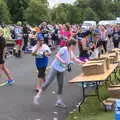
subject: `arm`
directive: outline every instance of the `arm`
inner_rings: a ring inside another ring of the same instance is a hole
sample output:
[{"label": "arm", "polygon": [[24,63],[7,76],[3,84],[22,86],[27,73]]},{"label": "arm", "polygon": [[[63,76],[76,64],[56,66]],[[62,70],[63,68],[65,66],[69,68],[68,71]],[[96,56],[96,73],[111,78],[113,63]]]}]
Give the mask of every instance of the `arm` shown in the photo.
[{"label": "arm", "polygon": [[73,52],[71,52],[71,61],[72,61],[78,64],[83,64],[86,63],[80,60],[75,56]]},{"label": "arm", "polygon": [[50,56],[51,55],[51,51],[49,47],[46,45],[46,50],[43,54],[45,55],[43,56]]},{"label": "arm", "polygon": [[39,44],[37,42],[37,45],[33,47],[32,52],[33,57],[35,55],[36,55],[37,52],[39,48]]},{"label": "arm", "polygon": [[61,58],[61,54],[57,53],[59,54],[56,54],[56,59],[58,59],[61,63],[66,64],[66,62]]},{"label": "arm", "polygon": [[72,60],[78,64],[83,64],[86,63],[82,61],[75,57],[72,59]]}]

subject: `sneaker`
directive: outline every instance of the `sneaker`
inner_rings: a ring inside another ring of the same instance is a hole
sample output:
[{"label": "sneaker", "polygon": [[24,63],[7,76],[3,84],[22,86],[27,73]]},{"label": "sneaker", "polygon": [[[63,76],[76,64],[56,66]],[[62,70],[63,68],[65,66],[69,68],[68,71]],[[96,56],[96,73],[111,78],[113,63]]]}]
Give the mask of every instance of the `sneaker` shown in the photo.
[{"label": "sneaker", "polygon": [[8,80],[7,83],[9,85],[13,85],[15,82],[15,80]]},{"label": "sneaker", "polygon": [[35,97],[34,95],[33,102],[35,105],[39,105],[39,102],[38,101],[40,97],[36,95]]},{"label": "sneaker", "polygon": [[42,90],[40,88],[38,92],[36,95],[35,97],[34,95],[33,102],[35,105],[39,105],[39,102],[38,101],[41,96],[42,92]]},{"label": "sneaker", "polygon": [[58,100],[56,103],[55,107],[56,105],[56,107],[65,108],[67,107],[63,102],[62,100]]}]

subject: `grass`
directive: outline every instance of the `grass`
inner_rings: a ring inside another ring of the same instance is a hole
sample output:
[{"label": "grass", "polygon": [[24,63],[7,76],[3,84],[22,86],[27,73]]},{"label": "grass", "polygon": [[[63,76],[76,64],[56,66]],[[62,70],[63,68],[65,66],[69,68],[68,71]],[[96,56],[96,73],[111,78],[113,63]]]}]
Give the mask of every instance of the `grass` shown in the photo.
[{"label": "grass", "polygon": [[[80,114],[77,110],[73,112],[65,119],[68,120],[112,120],[116,119],[114,117],[114,112],[105,112],[103,107],[99,102],[96,97],[94,98],[95,97],[92,97],[88,98],[86,102],[81,106],[81,109]],[[106,89],[105,86],[101,86],[100,90],[100,94],[103,100],[109,97],[109,95],[107,91],[107,87]],[[114,75],[112,75],[112,79],[115,84],[115,79]]]}]

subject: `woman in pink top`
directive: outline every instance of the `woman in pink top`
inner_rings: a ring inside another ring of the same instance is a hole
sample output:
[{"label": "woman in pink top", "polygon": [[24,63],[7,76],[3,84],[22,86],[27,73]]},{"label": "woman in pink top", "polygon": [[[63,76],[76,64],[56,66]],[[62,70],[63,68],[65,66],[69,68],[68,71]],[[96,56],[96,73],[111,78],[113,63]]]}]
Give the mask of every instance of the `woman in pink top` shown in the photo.
[{"label": "woman in pink top", "polygon": [[64,26],[60,27],[60,32],[59,33],[61,41],[60,43],[60,47],[62,47],[66,46],[67,41],[71,40],[72,36],[71,28],[70,25],[66,24],[67,25],[62,25]]},{"label": "woman in pink top", "polygon": [[64,37],[65,36],[67,40],[67,41],[71,40],[72,36],[72,33],[70,25],[66,24],[64,29],[65,29]]},{"label": "woman in pink top", "polygon": [[59,35],[60,37],[63,36],[65,31],[63,26],[61,25],[59,25]]}]

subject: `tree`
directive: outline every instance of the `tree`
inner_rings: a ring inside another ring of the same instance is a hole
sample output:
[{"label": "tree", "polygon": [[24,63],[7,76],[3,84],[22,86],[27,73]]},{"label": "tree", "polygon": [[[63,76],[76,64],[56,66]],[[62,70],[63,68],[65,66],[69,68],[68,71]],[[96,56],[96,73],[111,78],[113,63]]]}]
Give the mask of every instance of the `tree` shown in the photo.
[{"label": "tree", "polygon": [[97,15],[92,9],[88,7],[88,9],[87,7],[84,11],[84,20],[93,20],[98,21],[98,19]]},{"label": "tree", "polygon": [[76,6],[80,8],[84,8],[83,9],[87,7],[88,7],[89,1],[90,0],[75,0],[77,1],[73,4]]},{"label": "tree", "polygon": [[29,22],[31,24],[38,24],[44,21],[48,21],[49,22],[50,21],[49,12],[48,5],[45,1],[41,0],[30,0],[30,2],[27,9],[24,11],[24,16],[25,20]]},{"label": "tree", "polygon": [[53,21],[56,23],[60,23],[65,24],[63,23],[69,22],[68,16],[69,12],[68,8],[68,4],[67,4],[61,3],[63,4],[59,4],[56,8],[53,9],[51,13],[52,18],[52,22]]},{"label": "tree", "polygon": [[3,1],[5,0],[0,0],[0,22],[3,23],[10,23],[11,21],[11,19],[9,18],[11,18],[8,7],[7,6],[5,2]]},{"label": "tree", "polygon": [[30,0],[5,0],[7,4],[12,17],[13,22],[22,21],[24,21],[24,16],[23,18],[24,11],[28,6]]},{"label": "tree", "polygon": [[68,19],[69,17],[69,22],[72,24],[80,24],[82,21],[83,20],[82,9],[80,9],[80,8],[73,5],[71,5],[68,10],[69,10]]},{"label": "tree", "polygon": [[107,19],[108,10],[107,9],[107,4],[105,0],[89,0],[89,7],[93,9],[93,11],[95,11],[100,20],[104,20]]}]

